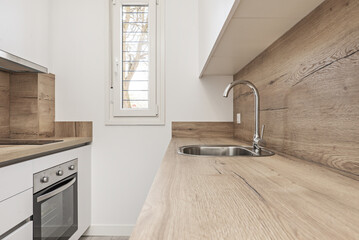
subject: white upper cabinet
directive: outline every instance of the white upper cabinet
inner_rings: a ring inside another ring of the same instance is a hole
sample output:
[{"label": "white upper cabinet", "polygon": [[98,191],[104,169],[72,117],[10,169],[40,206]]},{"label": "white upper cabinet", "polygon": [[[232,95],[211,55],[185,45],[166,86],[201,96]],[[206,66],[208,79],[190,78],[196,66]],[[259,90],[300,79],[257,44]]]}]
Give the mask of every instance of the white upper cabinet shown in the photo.
[{"label": "white upper cabinet", "polygon": [[199,55],[200,77],[207,76],[231,76],[235,74],[287,31],[291,28],[320,4],[325,0],[224,0],[220,1],[208,0],[199,0],[199,35],[200,52]]},{"label": "white upper cabinet", "polygon": [[50,18],[49,7],[50,1],[46,0],[0,0],[0,49],[7,52],[35,63],[46,67],[50,66],[49,53],[50,30],[49,26]]},{"label": "white upper cabinet", "polygon": [[224,25],[229,22],[231,15],[233,15],[235,10],[239,4],[239,0],[199,0],[199,65],[201,72],[206,63],[215,44],[217,39],[221,32],[225,27]]}]

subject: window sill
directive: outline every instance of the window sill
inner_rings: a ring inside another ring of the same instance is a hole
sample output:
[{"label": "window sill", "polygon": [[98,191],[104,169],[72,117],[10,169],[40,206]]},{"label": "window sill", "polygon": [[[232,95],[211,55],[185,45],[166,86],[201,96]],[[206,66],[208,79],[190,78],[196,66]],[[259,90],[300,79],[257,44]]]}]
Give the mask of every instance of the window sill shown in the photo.
[{"label": "window sill", "polygon": [[107,126],[163,126],[165,125],[165,121],[164,117],[158,116],[160,117],[108,117],[105,122],[106,127]]}]

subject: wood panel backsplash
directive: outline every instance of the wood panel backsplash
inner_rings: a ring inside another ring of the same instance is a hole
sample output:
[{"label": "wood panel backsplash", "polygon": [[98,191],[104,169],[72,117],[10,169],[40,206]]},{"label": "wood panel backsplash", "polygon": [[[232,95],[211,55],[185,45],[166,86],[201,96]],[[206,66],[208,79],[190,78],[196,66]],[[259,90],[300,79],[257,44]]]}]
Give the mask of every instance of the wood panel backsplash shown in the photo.
[{"label": "wood panel backsplash", "polygon": [[[266,125],[264,137],[267,142],[267,147],[299,158],[320,163],[359,176],[359,26],[359,0],[327,0],[306,17],[235,75],[235,79],[243,79],[251,81],[258,87],[261,99],[261,123]],[[250,142],[253,136],[253,94],[244,86],[236,86],[234,93],[234,119],[237,112],[242,114],[242,125],[235,124],[235,137]]]},{"label": "wood panel backsplash", "polygon": [[232,122],[172,122],[172,137],[185,138],[194,138],[192,137],[199,138],[233,138],[233,131],[234,131]]},{"label": "wood panel backsplash", "polygon": [[9,95],[10,77],[9,73],[3,72],[0,71],[0,138],[8,138],[10,134],[10,129],[9,110]]},{"label": "wood panel backsplash", "polygon": [[36,74],[25,73],[21,74],[10,74],[10,138],[26,138],[49,137],[53,137],[55,129],[54,123],[55,119],[55,77],[51,74]]},{"label": "wood panel backsplash", "polygon": [[62,121],[58,121],[60,122],[55,122],[55,137],[59,138],[64,137],[92,137],[93,135],[93,123],[88,121],[78,122]]}]

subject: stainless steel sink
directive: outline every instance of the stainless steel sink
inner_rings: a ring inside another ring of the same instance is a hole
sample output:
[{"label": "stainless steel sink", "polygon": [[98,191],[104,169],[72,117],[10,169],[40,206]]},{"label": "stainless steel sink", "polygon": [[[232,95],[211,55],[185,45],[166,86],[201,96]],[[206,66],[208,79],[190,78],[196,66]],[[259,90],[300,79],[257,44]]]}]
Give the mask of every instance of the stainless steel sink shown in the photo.
[{"label": "stainless steel sink", "polygon": [[183,146],[178,149],[178,154],[197,156],[238,156],[257,157],[270,156],[274,155],[274,153],[268,150],[262,148],[260,152],[261,153],[256,153],[253,149],[252,147],[248,147],[233,145],[189,145],[187,146]]}]

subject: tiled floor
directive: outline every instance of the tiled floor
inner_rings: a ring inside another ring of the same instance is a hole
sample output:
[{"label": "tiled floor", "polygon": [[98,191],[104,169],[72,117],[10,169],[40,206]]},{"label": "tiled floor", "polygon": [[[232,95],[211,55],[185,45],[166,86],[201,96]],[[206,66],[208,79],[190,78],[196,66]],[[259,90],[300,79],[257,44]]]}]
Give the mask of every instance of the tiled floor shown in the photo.
[{"label": "tiled floor", "polygon": [[129,237],[103,237],[98,236],[94,237],[81,237],[80,240],[129,240]]}]

